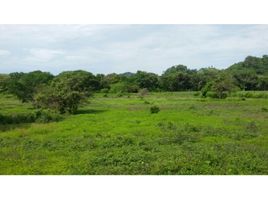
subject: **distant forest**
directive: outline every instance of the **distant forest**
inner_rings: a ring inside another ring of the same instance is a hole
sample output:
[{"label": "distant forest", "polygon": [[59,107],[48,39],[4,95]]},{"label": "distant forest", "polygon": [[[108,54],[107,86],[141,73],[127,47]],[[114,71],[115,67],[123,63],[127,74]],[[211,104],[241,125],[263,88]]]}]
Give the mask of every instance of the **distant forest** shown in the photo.
[{"label": "distant forest", "polygon": [[150,92],[167,91],[200,91],[200,97],[226,98],[230,92],[244,90],[268,90],[268,55],[260,57],[247,56],[243,62],[236,63],[224,70],[220,70],[213,67],[202,68],[198,70],[194,69],[190,69],[183,65],[176,65],[169,68],[163,72],[160,76],[154,73],[142,71],[138,71],[135,73],[128,72],[120,74],[113,73],[105,75],[103,74],[93,74],[89,72],[80,70],[63,72],[55,76],[48,72],[36,71],[26,73],[20,72],[16,72],[8,74],[0,74],[0,93],[7,93],[15,95],[23,102],[32,102],[37,107],[55,109],[62,113],[67,112],[75,112],[80,101],[86,97],[90,96],[95,92],[101,92],[106,94],[113,93],[118,93],[118,95],[122,95],[126,93]]}]

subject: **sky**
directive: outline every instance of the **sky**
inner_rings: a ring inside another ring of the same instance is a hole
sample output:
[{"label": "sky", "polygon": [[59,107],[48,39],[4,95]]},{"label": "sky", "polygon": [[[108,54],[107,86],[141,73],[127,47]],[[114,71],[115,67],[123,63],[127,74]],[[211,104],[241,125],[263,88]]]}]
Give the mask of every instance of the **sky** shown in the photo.
[{"label": "sky", "polygon": [[54,74],[57,74],[63,71],[80,69],[89,71],[95,74],[100,73],[106,74],[114,72],[118,73],[129,72],[134,72],[141,70],[160,74],[166,69],[174,65],[182,64],[191,69],[199,69],[203,67],[213,66],[222,69],[229,67],[231,64],[242,61],[247,55],[258,56],[268,54],[268,25],[0,25],[0,73],[8,73],[18,71],[27,72],[37,70],[48,71]]}]

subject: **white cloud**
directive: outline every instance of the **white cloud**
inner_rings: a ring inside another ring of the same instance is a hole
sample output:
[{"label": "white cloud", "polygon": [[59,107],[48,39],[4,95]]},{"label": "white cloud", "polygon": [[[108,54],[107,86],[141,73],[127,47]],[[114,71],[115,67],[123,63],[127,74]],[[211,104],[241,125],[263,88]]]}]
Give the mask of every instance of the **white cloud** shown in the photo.
[{"label": "white cloud", "polygon": [[4,50],[0,49],[0,56],[9,56],[11,54],[10,51],[6,50]]},{"label": "white cloud", "polygon": [[46,49],[30,49],[29,52],[31,54],[24,59],[28,62],[36,62],[34,61],[41,62],[47,62],[52,60],[64,54],[64,51],[60,50]]},{"label": "white cloud", "polygon": [[12,54],[5,52],[7,50],[0,50],[0,56],[3,54],[11,56],[2,56],[0,60],[0,72],[9,72],[9,70],[34,70],[38,67],[53,72],[82,68],[97,73],[103,73],[145,70],[160,73],[168,67],[178,64],[184,64],[191,68],[198,68],[212,65],[223,68],[242,60],[248,55],[260,56],[268,53],[268,25],[0,25],[0,44],[1,48],[10,50]]}]

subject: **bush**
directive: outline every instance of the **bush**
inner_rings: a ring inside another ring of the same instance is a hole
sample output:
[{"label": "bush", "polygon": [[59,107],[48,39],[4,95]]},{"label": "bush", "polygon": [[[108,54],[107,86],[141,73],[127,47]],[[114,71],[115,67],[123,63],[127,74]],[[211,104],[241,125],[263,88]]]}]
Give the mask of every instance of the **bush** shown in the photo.
[{"label": "bush", "polygon": [[108,93],[109,92],[109,88],[104,88],[99,91],[102,93]]},{"label": "bush", "polygon": [[195,97],[200,96],[200,92],[196,92],[193,94]]},{"label": "bush", "polygon": [[147,95],[148,95],[149,92],[148,89],[144,88],[142,89],[140,89],[139,92],[138,96],[142,99]]},{"label": "bush", "polygon": [[232,95],[232,96],[236,97],[245,98],[268,98],[268,93],[265,91],[240,91],[241,92],[237,92]]},{"label": "bush", "polygon": [[19,113],[8,115],[4,115],[0,114],[0,124],[12,124],[27,123],[31,123],[35,122],[46,123],[54,121],[58,121],[62,119],[62,116],[59,114],[49,110],[38,110],[38,111],[27,113]]},{"label": "bush", "polygon": [[12,124],[25,123],[29,123],[34,122],[36,117],[35,118],[35,113],[20,113],[20,114],[4,115],[0,114],[0,124]]},{"label": "bush", "polygon": [[58,113],[54,112],[50,110],[40,110],[36,111],[36,120],[34,121],[42,123],[46,123],[54,121],[58,121],[62,119],[62,116]]},{"label": "bush", "polygon": [[146,100],[145,99],[144,104],[150,104],[150,102]]},{"label": "bush", "polygon": [[86,95],[84,93],[76,91],[65,90],[61,91],[55,89],[51,87],[47,87],[39,92],[35,97],[34,101],[34,105],[36,108],[49,109],[59,112],[62,114],[67,112],[73,114],[77,111],[79,105]]},{"label": "bush", "polygon": [[264,112],[268,112],[268,108],[264,107],[263,106],[261,110]]},{"label": "bush", "polygon": [[160,109],[158,106],[152,106],[150,109],[150,111],[152,114],[157,113],[161,110]]}]

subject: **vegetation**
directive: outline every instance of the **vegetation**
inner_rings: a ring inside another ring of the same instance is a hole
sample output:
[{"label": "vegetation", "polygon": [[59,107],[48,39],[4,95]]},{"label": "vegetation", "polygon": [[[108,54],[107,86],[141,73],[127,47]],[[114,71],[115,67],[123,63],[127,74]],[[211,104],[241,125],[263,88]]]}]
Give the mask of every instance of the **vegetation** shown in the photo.
[{"label": "vegetation", "polygon": [[[84,104],[75,115],[64,115],[64,120],[47,123],[21,123],[0,125],[1,132],[0,137],[0,174],[268,174],[268,128],[267,124],[268,112],[268,103],[266,98],[255,98],[255,92],[249,92],[253,97],[242,101],[239,92],[232,97],[221,100],[210,98],[203,99],[198,96],[194,96],[195,92],[151,92],[145,97],[150,104],[146,104],[139,98],[138,94],[131,94],[130,99],[127,94],[119,98],[116,93],[104,98],[102,93],[96,94],[91,99],[90,104]],[[22,113],[32,113],[33,107],[28,103],[22,104],[13,97],[2,95],[0,99],[1,105],[1,112],[4,116]],[[162,110],[156,114],[150,113],[152,103]],[[267,92],[258,92],[267,95]]]},{"label": "vegetation", "polygon": [[195,70],[189,69],[183,65],[177,65],[167,69],[162,75],[141,71],[136,73],[110,74],[94,74],[80,70],[63,72],[55,76],[47,72],[36,71],[27,73],[18,72],[7,74],[0,74],[0,174],[268,174],[268,128],[267,124],[268,112],[268,92],[263,90],[268,90],[268,70],[267,55],[260,58],[249,56],[242,62],[234,64],[224,71],[211,67]]}]

